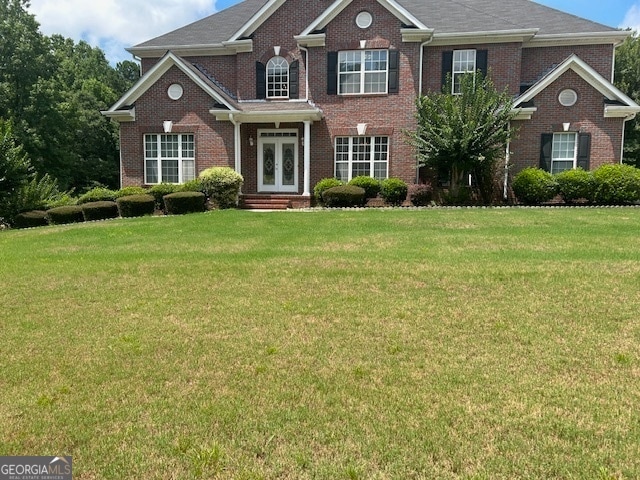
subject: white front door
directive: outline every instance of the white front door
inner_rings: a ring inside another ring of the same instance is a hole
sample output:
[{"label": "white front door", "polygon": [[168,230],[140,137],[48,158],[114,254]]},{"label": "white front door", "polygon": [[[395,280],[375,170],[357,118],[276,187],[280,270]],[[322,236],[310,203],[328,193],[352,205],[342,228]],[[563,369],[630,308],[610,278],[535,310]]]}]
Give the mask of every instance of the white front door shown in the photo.
[{"label": "white front door", "polygon": [[298,142],[296,130],[266,130],[258,132],[258,189],[262,192],[283,192],[297,193],[298,189]]}]

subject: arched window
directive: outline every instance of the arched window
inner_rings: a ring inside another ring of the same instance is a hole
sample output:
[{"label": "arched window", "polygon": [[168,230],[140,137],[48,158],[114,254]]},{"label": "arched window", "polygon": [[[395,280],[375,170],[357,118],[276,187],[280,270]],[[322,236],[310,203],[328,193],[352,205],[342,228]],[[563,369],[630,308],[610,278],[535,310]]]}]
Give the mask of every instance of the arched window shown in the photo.
[{"label": "arched window", "polygon": [[289,94],[289,65],[285,58],[278,56],[271,58],[267,64],[267,98],[288,98]]}]

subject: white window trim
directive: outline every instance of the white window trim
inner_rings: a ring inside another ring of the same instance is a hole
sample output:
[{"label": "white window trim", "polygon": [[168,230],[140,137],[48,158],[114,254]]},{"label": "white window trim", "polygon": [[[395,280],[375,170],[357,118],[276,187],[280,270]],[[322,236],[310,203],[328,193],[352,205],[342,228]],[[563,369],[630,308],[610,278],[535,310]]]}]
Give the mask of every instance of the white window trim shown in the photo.
[{"label": "white window trim", "polygon": [[[154,185],[162,183],[176,183],[163,180],[162,175],[162,160],[178,160],[178,184],[185,183],[184,175],[183,160],[194,161],[194,177],[195,175],[195,135],[191,133],[176,134],[172,133],[170,134],[145,134],[143,137],[144,161],[144,180],[146,185]],[[178,136],[178,157],[162,157],[161,143],[163,136]],[[147,165],[148,161],[156,161],[158,182],[148,182],[148,176]],[[187,136],[193,137],[193,156],[187,156],[183,154],[183,137]],[[147,137],[155,137],[157,157],[147,157]]]},{"label": "white window trim", "polygon": [[[270,59],[267,63],[266,68],[266,82],[267,98],[272,99],[289,99],[289,84],[290,80],[289,75],[289,63],[284,57],[280,56],[275,56]],[[270,74],[270,70],[274,67],[276,62],[280,62],[278,66],[279,67],[285,66],[284,71],[284,76],[286,76],[286,81],[282,82],[284,88],[280,90],[280,93],[285,92],[285,95],[270,95],[270,92],[277,90],[273,86],[273,81]]]},{"label": "white window trim", "polygon": [[[553,134],[552,144],[551,159],[550,171],[553,173],[560,173],[558,172],[554,172],[554,162],[567,162],[572,161],[572,170],[577,168],[578,147],[579,135],[574,132],[558,132]],[[568,136],[573,134],[575,138],[574,141],[573,156],[571,157],[554,158],[555,147],[556,143],[556,138],[563,136]]]},{"label": "white window trim", "polygon": [[[381,49],[371,49],[369,50],[346,50],[338,52],[338,95],[348,96],[353,95],[379,95],[388,94],[389,72],[389,50]],[[386,52],[386,70],[365,70],[366,64],[366,53],[377,52],[381,51]],[[342,72],[340,69],[342,56],[349,53],[361,53],[360,71]],[[366,78],[366,74],[374,74],[377,73],[385,73],[384,91],[369,92],[365,92]],[[349,74],[360,73],[360,90],[357,92],[353,92],[343,93],[341,86],[342,84],[340,80],[342,76],[351,75]]]},{"label": "white window trim", "polygon": [[[474,73],[474,82],[475,80],[475,73],[477,69],[477,50],[473,49],[465,49],[463,50],[454,50],[453,53],[452,63],[451,86],[451,93],[454,95],[459,95],[462,93],[455,91],[456,80],[456,76],[462,76],[468,73]],[[473,61],[473,68],[464,70],[456,70],[456,55],[460,55],[463,53],[468,53],[472,51],[474,56]]]},{"label": "white window trim", "polygon": [[[338,164],[347,164],[348,168],[347,175],[347,181],[350,181],[353,177],[353,163],[365,163],[358,161],[354,161],[354,139],[361,139],[365,138],[369,139],[370,143],[369,160],[369,176],[375,179],[375,169],[376,163],[384,163],[381,161],[375,161],[375,138],[386,138],[387,140],[386,158],[385,162],[386,166],[384,178],[389,178],[390,150],[390,137],[386,135],[374,135],[365,137],[357,136],[337,136],[334,140],[334,177],[338,177]],[[348,161],[338,161],[338,139],[343,139],[348,138],[349,140]]]}]

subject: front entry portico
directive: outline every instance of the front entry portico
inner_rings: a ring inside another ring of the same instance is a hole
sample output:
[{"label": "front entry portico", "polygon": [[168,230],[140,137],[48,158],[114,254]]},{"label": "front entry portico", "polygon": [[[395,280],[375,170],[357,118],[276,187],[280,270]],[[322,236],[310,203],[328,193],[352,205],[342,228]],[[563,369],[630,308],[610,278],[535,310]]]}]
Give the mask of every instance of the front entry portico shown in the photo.
[{"label": "front entry portico", "polygon": [[298,192],[298,135],[297,130],[258,130],[258,191],[273,193],[293,193]]}]

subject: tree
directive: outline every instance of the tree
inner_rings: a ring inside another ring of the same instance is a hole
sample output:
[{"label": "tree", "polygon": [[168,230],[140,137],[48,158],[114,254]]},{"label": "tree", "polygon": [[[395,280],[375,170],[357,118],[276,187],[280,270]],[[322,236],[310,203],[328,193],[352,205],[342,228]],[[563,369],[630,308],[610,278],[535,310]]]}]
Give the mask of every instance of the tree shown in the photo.
[{"label": "tree", "polygon": [[[615,83],[617,87],[637,102],[640,103],[640,38],[637,31],[633,36],[628,37],[625,41],[616,51],[615,76]],[[640,118],[636,118],[625,123],[625,133],[624,162],[635,167],[640,168]]]},{"label": "tree", "polygon": [[450,193],[456,197],[466,175],[470,174],[477,184],[478,192],[486,204],[494,199],[496,168],[498,160],[504,158],[507,144],[514,134],[509,122],[514,118],[512,96],[506,91],[498,92],[490,78],[484,76],[479,71],[474,74],[465,75],[461,82],[461,92],[458,96],[447,93],[432,93],[417,98],[417,111],[418,127],[415,132],[408,132],[410,142],[416,148],[420,165],[428,167],[440,177],[445,178],[450,182]]},{"label": "tree", "polygon": [[21,188],[29,182],[33,176],[34,172],[27,155],[23,150],[22,146],[18,145],[13,135],[11,123],[0,120],[0,220],[4,219],[8,220],[12,215],[12,205]]}]

